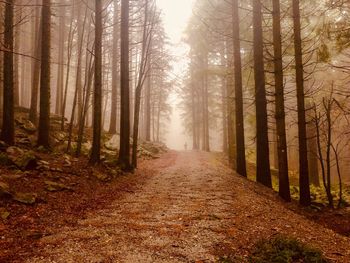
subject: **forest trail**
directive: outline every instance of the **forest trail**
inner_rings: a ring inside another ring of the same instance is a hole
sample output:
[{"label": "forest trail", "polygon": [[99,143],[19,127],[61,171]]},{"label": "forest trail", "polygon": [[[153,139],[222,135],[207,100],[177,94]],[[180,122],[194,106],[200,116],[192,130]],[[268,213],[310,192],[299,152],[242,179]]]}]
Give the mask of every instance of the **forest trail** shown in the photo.
[{"label": "forest trail", "polygon": [[[323,250],[326,256],[336,262],[350,262],[350,240],[320,226],[291,211],[271,192],[234,174],[216,155],[199,152],[171,152],[151,162],[154,174],[134,192],[126,192],[122,198],[117,199],[106,208],[89,214],[74,227],[63,227],[52,234],[41,239],[37,256],[29,259],[25,262],[170,262],[216,262],[220,255],[236,255],[239,262],[245,262],[251,246],[259,239],[269,237],[279,233],[296,237]],[[138,173],[142,174],[143,169],[151,169],[146,166],[140,168]]]}]

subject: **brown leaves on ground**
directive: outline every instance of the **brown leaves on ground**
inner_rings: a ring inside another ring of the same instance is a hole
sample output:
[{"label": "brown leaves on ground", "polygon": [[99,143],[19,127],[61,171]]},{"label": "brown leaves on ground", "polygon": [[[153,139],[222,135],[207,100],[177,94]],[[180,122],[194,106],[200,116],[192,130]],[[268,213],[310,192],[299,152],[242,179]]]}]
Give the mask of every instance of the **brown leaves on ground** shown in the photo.
[{"label": "brown leaves on ground", "polygon": [[[215,155],[198,152],[170,152],[155,160],[143,162],[135,175],[122,176],[107,184],[95,180],[86,180],[83,172],[74,180],[77,184],[73,192],[48,193],[44,201],[28,209],[13,203],[9,205],[8,210],[17,211],[12,217],[17,220],[9,220],[1,226],[0,261],[37,262],[215,262],[221,257],[232,257],[239,262],[245,262],[253,246],[258,240],[281,234],[295,238],[322,250],[327,258],[335,262],[350,262],[350,239],[340,235],[292,211],[296,209],[295,204],[285,204],[271,191],[236,175],[219,159]],[[78,162],[77,166],[86,171],[86,165]],[[42,182],[38,181],[36,187],[40,187]],[[63,184],[70,185],[68,179]]]}]

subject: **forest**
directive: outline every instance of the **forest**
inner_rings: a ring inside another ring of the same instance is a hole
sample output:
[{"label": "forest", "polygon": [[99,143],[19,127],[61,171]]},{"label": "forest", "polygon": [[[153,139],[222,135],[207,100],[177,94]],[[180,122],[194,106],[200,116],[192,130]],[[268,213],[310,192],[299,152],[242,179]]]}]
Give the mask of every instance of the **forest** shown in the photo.
[{"label": "forest", "polygon": [[171,0],[0,0],[0,262],[260,262],[264,263],[313,262],[350,262],[350,101],[349,83],[350,63],[350,2],[345,0],[179,0],[175,2]]}]

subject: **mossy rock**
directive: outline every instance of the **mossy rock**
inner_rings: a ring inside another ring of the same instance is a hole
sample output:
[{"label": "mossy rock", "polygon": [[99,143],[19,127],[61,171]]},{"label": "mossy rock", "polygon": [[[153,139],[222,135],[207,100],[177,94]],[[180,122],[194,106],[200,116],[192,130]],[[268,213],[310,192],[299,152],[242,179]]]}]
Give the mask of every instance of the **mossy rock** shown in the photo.
[{"label": "mossy rock", "polygon": [[7,150],[8,157],[11,163],[15,165],[17,167],[22,170],[31,170],[36,168],[37,166],[37,159],[33,152],[29,151],[25,151],[20,148],[16,147],[9,147]]},{"label": "mossy rock", "polygon": [[67,186],[63,184],[50,181],[45,181],[46,186],[45,187],[46,190],[52,192],[66,191],[65,190],[71,191],[73,190],[72,188]]},{"label": "mossy rock", "polygon": [[9,185],[5,182],[1,182],[0,180],[0,197],[5,196],[11,196],[10,189]]},{"label": "mossy rock", "polygon": [[93,176],[100,181],[105,182],[107,182],[111,180],[110,176],[108,176],[108,175],[95,170],[93,172]]},{"label": "mossy rock", "polygon": [[33,193],[16,193],[12,195],[14,200],[24,204],[33,204],[35,203],[37,198],[37,194]]},{"label": "mossy rock", "polygon": [[300,242],[298,240],[282,236],[277,236],[277,237],[270,239],[261,240],[255,245],[254,249],[249,257],[249,262],[254,263],[292,263],[296,262],[311,263],[328,263],[329,261],[324,258],[321,251]]},{"label": "mossy rock", "polygon": [[37,129],[36,127],[31,121],[27,120],[26,120],[22,126],[22,127],[26,132],[30,134],[34,134],[35,133]]},{"label": "mossy rock", "polygon": [[3,152],[0,152],[0,165],[4,165],[8,164],[9,159],[7,154]]},{"label": "mossy rock", "polygon": [[8,210],[2,209],[0,207],[0,215],[1,219],[5,220],[8,219],[9,215],[10,217],[10,212],[6,211]]}]

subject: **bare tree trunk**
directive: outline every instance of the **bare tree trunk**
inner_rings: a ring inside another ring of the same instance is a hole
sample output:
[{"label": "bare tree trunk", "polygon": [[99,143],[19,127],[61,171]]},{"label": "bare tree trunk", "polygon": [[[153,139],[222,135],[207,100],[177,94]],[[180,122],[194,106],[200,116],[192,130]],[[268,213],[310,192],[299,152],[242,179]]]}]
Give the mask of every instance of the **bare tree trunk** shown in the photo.
[{"label": "bare tree trunk", "polygon": [[[22,26],[21,24],[23,8],[22,6],[19,6],[14,9],[16,9],[15,20],[14,37],[15,38],[14,45],[14,50],[16,54],[14,56],[14,82],[13,80],[14,86],[14,104],[15,106],[19,106],[19,82],[20,78],[19,71],[19,60],[20,56],[18,55],[20,50],[21,36],[21,30]],[[18,3],[16,4],[20,4],[22,3]]]},{"label": "bare tree trunk", "polygon": [[[151,139],[151,73],[149,73],[147,77],[145,100],[145,128],[146,132],[145,135],[146,141],[150,141]],[[148,64],[148,67],[152,66],[151,65],[150,60]]]},{"label": "bare tree trunk", "polygon": [[[29,117],[30,121],[34,123],[35,124],[37,124],[37,116],[38,98],[38,94],[40,79],[40,71],[41,61],[40,59],[42,46],[41,48],[42,42],[42,19],[40,16],[40,7],[38,6],[37,5],[36,10],[35,29],[35,34],[34,41],[33,45],[34,59],[32,67],[32,82],[31,99]],[[39,5],[42,1],[43,0],[37,0],[36,4]]]},{"label": "bare tree trunk", "polygon": [[[317,134],[314,123],[313,118],[310,113],[309,115],[308,113],[307,122],[307,133],[308,143],[307,141],[308,149],[309,175],[310,183],[317,187],[321,186],[320,185],[319,170],[318,164],[317,149],[317,137],[316,139]],[[312,109],[312,106],[313,107],[311,103],[307,103],[305,107]]]},{"label": "bare tree trunk", "polygon": [[94,93],[94,107],[93,132],[93,136],[92,149],[90,159],[90,163],[95,164],[100,161],[101,135],[101,127],[102,119],[101,121],[102,113],[102,33],[103,29],[102,22],[102,1],[98,0],[95,0],[95,70]]},{"label": "bare tree trunk", "polygon": [[121,0],[121,86],[121,104],[120,137],[120,144],[119,161],[122,168],[127,171],[131,169],[130,160],[130,102],[129,79],[129,0]]},{"label": "bare tree trunk", "polygon": [[305,105],[304,82],[303,72],[302,51],[301,28],[300,13],[299,4],[299,0],[293,0],[293,14],[294,36],[295,59],[296,71],[297,102],[298,110],[298,122],[299,156],[299,175],[300,197],[300,204],[304,206],[308,206],[311,202],[310,194],[309,177],[308,170],[307,145],[306,128]]},{"label": "bare tree trunk", "polygon": [[67,100],[68,89],[70,73],[70,69],[72,54],[73,46],[74,32],[73,28],[74,14],[74,6],[73,4],[73,9],[71,15],[70,29],[69,30],[67,46],[67,59],[66,76],[64,88],[63,102],[62,106],[61,117],[61,131],[64,131],[65,127],[64,128],[65,122],[65,115]]},{"label": "bare tree trunk", "polygon": [[262,7],[261,0],[253,0],[253,19],[254,41],[254,62],[255,84],[256,115],[256,131],[257,163],[257,181],[262,184],[268,187],[272,187],[270,167],[268,133],[267,106],[265,82],[264,61],[263,42],[262,19]]},{"label": "bare tree trunk", "polygon": [[49,149],[50,143],[50,80],[50,67],[51,36],[51,0],[43,0],[42,13],[42,27],[41,64],[40,90],[40,110],[38,132],[38,145]]},{"label": "bare tree trunk", "polygon": [[13,145],[15,140],[14,135],[14,57],[13,53],[14,49],[14,0],[7,0],[5,7],[5,21],[4,46],[7,50],[4,52],[3,67],[4,84],[3,99],[3,124],[1,132],[1,139],[9,145]]},{"label": "bare tree trunk", "polygon": [[[4,65],[4,52],[0,52],[0,127],[2,127],[3,119],[3,95],[4,81],[3,77]],[[4,32],[4,24],[2,21],[0,24],[0,32]],[[0,34],[0,43],[4,43],[4,34]],[[0,8],[0,16],[3,17],[4,17],[4,9],[6,8]]]},{"label": "bare tree trunk", "polygon": [[113,43],[112,66],[112,87],[111,110],[110,123],[109,132],[113,134],[117,133],[117,116],[118,98],[118,94],[119,68],[118,64],[119,60],[119,44],[118,46],[119,38],[119,28],[118,30],[119,25],[118,20],[119,22],[118,15],[118,0],[114,0],[114,12],[113,39]]},{"label": "bare tree trunk", "polygon": [[291,201],[289,181],[288,156],[287,141],[286,137],[285,120],[284,86],[282,53],[281,25],[280,20],[281,20],[280,11],[280,0],[273,0],[273,31],[274,53],[275,94],[276,117],[277,137],[278,164],[279,178],[279,194],[283,199],[287,201]]},{"label": "bare tree trunk", "polygon": [[135,101],[134,118],[133,133],[132,166],[137,169],[137,150],[138,144],[139,122],[140,111],[141,99],[141,94],[143,85],[145,80],[150,72],[150,65],[148,62],[150,54],[150,50],[152,34],[152,25],[148,25],[153,22],[149,18],[149,1],[147,0],[145,2],[144,20],[143,31],[142,46],[140,64],[138,79],[138,81],[135,92]]},{"label": "bare tree trunk", "polygon": [[77,61],[76,82],[76,91],[77,95],[76,99],[77,107],[77,112],[73,112],[73,114],[77,114],[77,123],[79,123],[80,114],[82,111],[82,71],[83,51],[84,35],[88,9],[89,8],[85,7],[85,12],[84,17],[82,20],[81,14],[81,10],[80,10],[82,7],[79,3],[78,7],[77,24],[78,36],[78,40]]},{"label": "bare tree trunk", "polygon": [[59,18],[59,41],[58,62],[57,81],[56,92],[56,99],[55,112],[58,116],[62,111],[63,90],[64,80],[64,59],[65,51],[64,53],[65,35],[65,25],[66,21],[65,17],[66,13],[66,9],[64,5],[60,7]]},{"label": "bare tree trunk", "polygon": [[242,176],[247,177],[246,167],[245,148],[244,118],[243,113],[244,109],[243,98],[242,69],[241,56],[240,33],[240,26],[238,0],[233,0],[233,35],[234,63],[234,68],[235,90],[235,105],[236,137],[236,172]]}]

